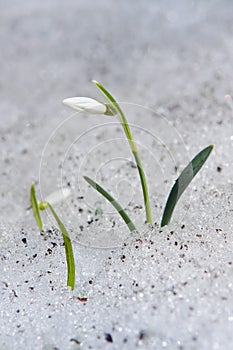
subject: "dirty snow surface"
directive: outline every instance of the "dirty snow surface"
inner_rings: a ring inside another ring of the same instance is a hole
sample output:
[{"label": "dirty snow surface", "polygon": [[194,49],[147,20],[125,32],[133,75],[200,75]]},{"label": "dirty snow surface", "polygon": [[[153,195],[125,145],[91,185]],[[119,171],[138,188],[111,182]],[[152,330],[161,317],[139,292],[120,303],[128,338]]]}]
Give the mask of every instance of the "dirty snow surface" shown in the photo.
[{"label": "dirty snow surface", "polygon": [[[0,0],[0,65],[1,69],[0,80],[1,97],[0,106],[1,168],[0,194],[1,232],[0,267],[0,350],[38,349],[59,350],[91,349],[128,350],[140,349],[146,350],[233,350],[233,185],[232,162],[233,147],[232,82],[233,42],[233,3],[227,0],[199,1],[136,1],[78,0],[37,2],[33,0],[20,3],[14,0],[5,4]],[[126,114],[141,155],[149,185],[154,226],[146,225],[141,190],[137,170],[122,129],[116,117],[86,115],[74,113],[60,103],[65,98],[75,96],[88,96],[102,101],[102,97],[90,80],[97,79],[109,89],[118,100]],[[29,192],[32,181],[36,186],[37,196],[41,200],[50,193],[65,186],[70,188],[72,195],[63,203],[56,206],[56,210],[70,234],[73,244],[76,266],[76,288],[72,292],[66,285],[66,267],[65,252],[61,233],[47,210],[43,214],[44,229],[39,232],[30,209]],[[171,224],[160,231],[159,225],[165,201],[172,183],[195,154],[210,143],[216,145],[213,152],[176,207]],[[130,233],[113,208],[82,179],[85,174],[97,180],[120,201],[134,221],[138,229],[138,233]]]}]

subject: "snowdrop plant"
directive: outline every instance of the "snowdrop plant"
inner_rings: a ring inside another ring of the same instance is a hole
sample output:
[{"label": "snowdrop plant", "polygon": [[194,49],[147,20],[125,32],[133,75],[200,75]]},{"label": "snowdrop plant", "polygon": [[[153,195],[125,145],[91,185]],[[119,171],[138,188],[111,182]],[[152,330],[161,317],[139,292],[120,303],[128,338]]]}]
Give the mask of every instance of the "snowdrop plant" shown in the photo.
[{"label": "snowdrop plant", "polygon": [[[138,150],[125,115],[120,106],[110,92],[97,81],[93,80],[93,82],[107,100],[107,103],[103,103],[87,97],[74,97],[63,100],[63,103],[69,107],[77,111],[92,114],[103,114],[112,116],[117,115],[125,133],[127,139],[136,163],[140,179],[143,196],[146,215],[146,222],[152,224],[153,222],[151,212],[149,193],[146,177]],[[184,169],[176,180],[172,187],[165,205],[161,221],[161,227],[169,224],[176,205],[181,196],[192,180],[203,166],[213,149],[214,145],[209,145],[198,153]],[[84,179],[110,202],[119,213],[131,231],[135,231],[135,226],[132,221],[121,206],[106,190],[93,180],[84,175]]]},{"label": "snowdrop plant", "polygon": [[52,193],[42,201],[43,202],[38,203],[35,190],[35,186],[36,185],[32,184],[30,194],[30,200],[33,213],[39,229],[41,232],[43,229],[43,225],[41,216],[39,212],[48,208],[51,212],[59,227],[62,233],[65,248],[67,267],[67,286],[70,286],[73,291],[75,284],[75,264],[72,245],[71,240],[67,231],[64,225],[55,211],[53,207],[55,205],[62,201],[70,195],[70,188],[64,188]]},{"label": "snowdrop plant", "polygon": [[[132,153],[136,163],[141,185],[143,197],[147,223],[152,224],[153,222],[150,203],[149,193],[146,176],[137,146],[134,140],[128,123],[125,114],[113,96],[97,81],[92,81],[106,98],[107,102],[100,102],[88,97],[74,97],[63,100],[63,104],[77,111],[82,113],[100,115],[117,116],[119,120],[128,141]],[[44,210],[49,209],[57,223],[61,231],[64,242],[65,248],[67,267],[67,284],[73,290],[75,286],[75,264],[71,240],[67,231],[64,225],[58,216],[53,206],[62,201],[70,195],[70,189],[66,188],[57,191],[51,194],[42,201],[38,203],[35,191],[35,185],[32,183],[30,195],[31,206],[35,219],[40,231],[44,228],[40,212]],[[181,196],[193,179],[205,163],[213,149],[214,145],[209,145],[198,153],[184,169],[176,180],[169,193],[164,209],[160,226],[162,227],[169,224],[175,207]],[[114,197],[99,184],[87,176],[84,176],[85,181],[96,190],[107,200],[111,203],[125,222],[131,232],[136,231],[136,227],[131,219],[121,205],[116,201]]]}]

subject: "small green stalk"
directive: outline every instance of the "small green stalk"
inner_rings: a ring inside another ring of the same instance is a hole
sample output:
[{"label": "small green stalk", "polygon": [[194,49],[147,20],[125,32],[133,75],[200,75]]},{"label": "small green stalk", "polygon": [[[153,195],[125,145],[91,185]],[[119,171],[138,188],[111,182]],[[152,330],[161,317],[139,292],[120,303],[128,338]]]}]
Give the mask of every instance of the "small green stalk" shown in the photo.
[{"label": "small green stalk", "polygon": [[125,211],[119,203],[103,188],[97,183],[93,180],[86,176],[84,176],[84,179],[95,189],[107,199],[118,212],[127,225],[129,229],[131,232],[136,230],[136,228],[129,216],[127,215]]},{"label": "small green stalk", "polygon": [[73,252],[72,245],[69,235],[65,227],[59,218],[52,206],[48,203],[47,204],[57,223],[62,233],[62,236],[64,241],[66,257],[67,267],[68,272],[67,277],[67,286],[70,286],[73,291],[75,287],[75,264]]},{"label": "small green stalk", "polygon": [[152,224],[152,218],[150,204],[148,188],[145,173],[143,169],[142,164],[137,147],[132,135],[129,125],[125,116],[122,110],[117,102],[111,94],[98,82],[94,80],[93,81],[93,82],[100,90],[110,103],[112,106],[118,113],[122,127],[123,127],[124,131],[129,143],[132,152],[136,162],[140,178],[143,195],[144,199],[144,203],[146,212],[146,221],[151,224]]}]

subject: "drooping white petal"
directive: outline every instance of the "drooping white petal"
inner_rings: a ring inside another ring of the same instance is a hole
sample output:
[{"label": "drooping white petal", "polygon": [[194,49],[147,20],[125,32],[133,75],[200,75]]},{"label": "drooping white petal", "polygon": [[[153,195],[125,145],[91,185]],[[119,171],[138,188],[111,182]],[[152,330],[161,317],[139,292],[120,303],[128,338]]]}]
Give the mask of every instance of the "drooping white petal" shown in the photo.
[{"label": "drooping white petal", "polygon": [[52,193],[45,198],[43,202],[47,202],[52,205],[58,204],[59,203],[63,201],[68,197],[70,196],[71,192],[70,188],[66,187],[64,187]]},{"label": "drooping white petal", "polygon": [[95,100],[91,98],[85,97],[74,97],[72,98],[68,98],[63,100],[63,104],[79,112],[82,112],[90,114],[106,114],[104,113],[108,110],[107,109],[106,105]]}]

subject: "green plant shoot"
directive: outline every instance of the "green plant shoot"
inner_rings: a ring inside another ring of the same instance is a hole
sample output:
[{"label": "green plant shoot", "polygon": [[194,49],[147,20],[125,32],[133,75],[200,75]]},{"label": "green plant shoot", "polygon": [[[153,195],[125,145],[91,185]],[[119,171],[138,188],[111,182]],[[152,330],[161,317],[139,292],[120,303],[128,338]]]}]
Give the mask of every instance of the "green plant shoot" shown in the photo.
[{"label": "green plant shoot", "polygon": [[55,219],[62,233],[62,235],[65,247],[66,258],[68,274],[67,275],[67,286],[70,286],[73,291],[75,287],[75,264],[73,252],[72,245],[69,235],[64,225],[59,218],[52,206],[48,203],[47,203],[49,208]]},{"label": "green plant shoot", "polygon": [[192,160],[185,168],[175,182],[170,192],[166,203],[161,222],[161,227],[168,225],[170,221],[177,202],[192,180],[202,167],[208,158],[214,146],[210,145],[205,148],[196,155]]},{"label": "green plant shoot", "polygon": [[137,147],[132,135],[129,125],[125,116],[122,110],[117,102],[111,94],[98,82],[94,80],[92,81],[107,99],[110,103],[113,109],[116,110],[119,116],[120,122],[124,130],[125,134],[127,138],[132,152],[136,162],[140,178],[143,195],[146,214],[146,219],[148,223],[152,224],[152,220],[150,202],[148,188],[145,174],[139,154]]},{"label": "green plant shoot", "polygon": [[40,231],[42,231],[43,227],[42,219],[41,218],[38,203],[36,196],[35,189],[35,185],[34,182],[31,186],[30,196],[30,200],[32,209],[34,216],[35,219],[37,224]]},{"label": "green plant shoot", "polygon": [[84,179],[95,189],[109,201],[112,205],[118,212],[127,225],[129,229],[131,232],[136,230],[136,228],[129,216],[127,215],[125,211],[119,203],[104,189],[97,183],[88,177],[84,175]]},{"label": "green plant shoot", "polygon": [[34,216],[40,231],[42,231],[42,220],[40,214],[40,210],[44,210],[48,208],[49,208],[57,223],[62,233],[63,241],[64,241],[66,257],[67,267],[67,286],[70,286],[72,290],[74,289],[75,285],[75,264],[73,252],[72,245],[69,235],[64,225],[60,219],[50,203],[46,201],[40,202],[39,206],[38,203],[36,196],[35,189],[35,185],[33,184],[32,183],[30,197],[31,205],[33,212]]}]

